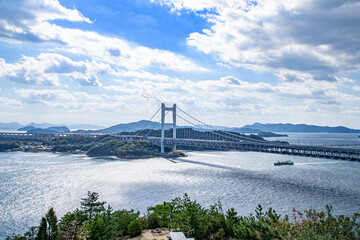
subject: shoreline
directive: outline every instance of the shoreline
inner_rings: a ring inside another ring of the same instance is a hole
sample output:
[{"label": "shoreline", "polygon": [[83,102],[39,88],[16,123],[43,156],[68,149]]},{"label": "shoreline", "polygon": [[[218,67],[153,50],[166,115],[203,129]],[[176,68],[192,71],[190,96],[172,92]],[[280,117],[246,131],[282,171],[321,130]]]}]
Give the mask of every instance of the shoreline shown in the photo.
[{"label": "shoreline", "polygon": [[120,160],[124,159],[128,160],[135,159],[146,159],[158,157],[167,158],[187,157],[187,155],[183,152],[171,153],[173,152],[167,153],[161,154],[161,153],[154,155],[145,155],[141,156],[131,155],[127,155],[123,157],[119,157],[114,155],[103,155],[95,156],[89,155],[85,152],[84,151],[78,152],[54,152],[50,150],[44,149],[46,150],[33,149],[35,150],[25,149],[11,149],[9,150],[0,151],[1,152],[22,152],[27,153],[25,152],[37,153],[46,152],[56,154],[65,154],[69,155],[73,154],[78,155],[83,155],[94,158],[103,158],[115,160]]}]

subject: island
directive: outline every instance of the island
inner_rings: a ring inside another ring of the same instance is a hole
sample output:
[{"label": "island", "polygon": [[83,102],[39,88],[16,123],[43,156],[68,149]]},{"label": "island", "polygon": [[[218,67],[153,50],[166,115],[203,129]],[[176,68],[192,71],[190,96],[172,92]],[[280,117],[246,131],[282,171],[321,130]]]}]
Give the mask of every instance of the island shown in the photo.
[{"label": "island", "polygon": [[36,141],[6,141],[0,142],[0,151],[7,152],[13,151],[36,152],[70,153],[75,154],[85,154],[92,157],[106,157],[126,159],[134,159],[158,157],[158,156],[165,157],[174,157],[185,156],[185,154],[179,151],[175,152],[171,152],[171,148],[165,147],[165,154],[160,153],[160,146],[150,142],[142,140],[124,141],[110,135],[89,136],[75,135],[64,137],[56,137],[49,141],[40,142]]},{"label": "island", "polygon": [[288,137],[288,135],[286,134],[279,134],[271,132],[260,132],[256,135],[262,137]]},{"label": "island", "polygon": [[168,156],[172,157],[185,156],[182,152],[171,153],[171,148],[165,147],[165,154],[161,154],[159,145],[146,141],[142,140],[124,141],[110,135],[100,135],[96,137],[90,136],[86,136],[72,135],[74,136],[58,137],[53,139],[50,141],[44,143],[51,146],[51,151],[57,153],[80,153],[85,154],[91,157],[109,157],[125,159],[129,159],[150,158],[160,156]]}]

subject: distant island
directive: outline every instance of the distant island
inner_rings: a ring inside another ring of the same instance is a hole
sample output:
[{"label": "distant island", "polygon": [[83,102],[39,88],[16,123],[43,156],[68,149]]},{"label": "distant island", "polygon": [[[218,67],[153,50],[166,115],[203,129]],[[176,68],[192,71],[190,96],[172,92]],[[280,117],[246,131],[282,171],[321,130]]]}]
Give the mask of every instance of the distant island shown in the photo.
[{"label": "distant island", "polygon": [[28,133],[69,133],[71,132],[70,129],[64,126],[57,126],[45,128],[37,128],[30,126],[22,128],[20,128],[25,130],[22,130],[19,129],[19,131],[26,131]]},{"label": "distant island", "polygon": [[278,134],[270,132],[260,132],[256,135],[262,137],[288,137],[288,135],[286,134]]},{"label": "distant island", "polygon": [[274,124],[266,123],[268,124],[257,123],[253,123],[255,124],[243,126],[245,127],[243,128],[249,128],[258,129],[265,132],[301,132],[334,133],[360,133],[360,129],[352,129],[342,126],[333,127],[323,126],[310,125],[304,124],[294,124],[286,123],[287,124],[280,123]]}]

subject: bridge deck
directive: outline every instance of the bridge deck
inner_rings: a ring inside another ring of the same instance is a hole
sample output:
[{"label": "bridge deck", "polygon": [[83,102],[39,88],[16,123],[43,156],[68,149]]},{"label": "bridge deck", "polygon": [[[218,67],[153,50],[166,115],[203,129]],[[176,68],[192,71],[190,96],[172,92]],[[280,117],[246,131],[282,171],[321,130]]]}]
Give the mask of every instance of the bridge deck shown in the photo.
[{"label": "bridge deck", "polygon": [[[347,160],[360,161],[360,149],[336,148],[323,147],[317,146],[295,145],[288,145],[271,143],[267,142],[261,143],[258,142],[254,143],[250,142],[220,141],[205,140],[195,139],[180,139],[164,138],[164,144],[171,146],[175,144],[180,146],[199,147],[213,149],[229,150],[250,151],[284,154],[304,156],[336,159]],[[152,137],[148,137],[147,140],[154,143],[160,144],[160,138]]]}]

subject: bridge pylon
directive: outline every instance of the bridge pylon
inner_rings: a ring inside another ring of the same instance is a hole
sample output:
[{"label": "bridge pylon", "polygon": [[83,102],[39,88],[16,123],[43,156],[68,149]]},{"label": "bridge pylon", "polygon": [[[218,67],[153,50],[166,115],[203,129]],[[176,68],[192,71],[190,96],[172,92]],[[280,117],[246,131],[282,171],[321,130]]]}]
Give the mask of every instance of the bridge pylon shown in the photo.
[{"label": "bridge pylon", "polygon": [[[161,153],[164,153],[164,139],[165,123],[165,119],[166,111],[172,111],[173,115],[173,139],[176,139],[176,104],[173,104],[173,107],[166,107],[164,103],[162,103],[161,106],[161,144]],[[174,152],[176,152],[176,144],[174,144],[173,149]]]}]

